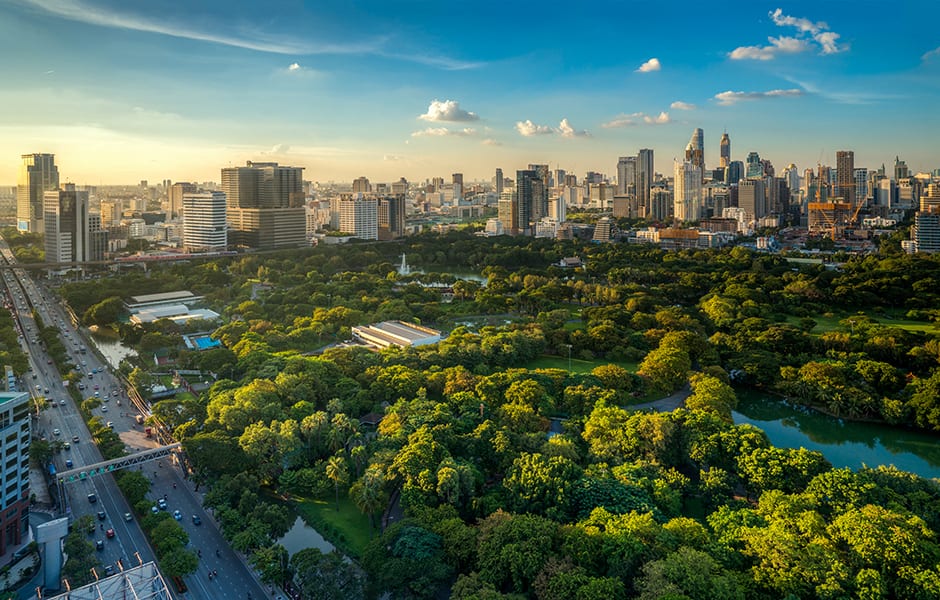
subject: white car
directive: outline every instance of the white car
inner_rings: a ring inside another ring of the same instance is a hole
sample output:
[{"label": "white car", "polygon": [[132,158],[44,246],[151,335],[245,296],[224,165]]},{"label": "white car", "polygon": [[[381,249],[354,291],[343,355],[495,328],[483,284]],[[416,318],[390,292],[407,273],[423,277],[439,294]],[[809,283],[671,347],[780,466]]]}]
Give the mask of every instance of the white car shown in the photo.
[{"label": "white car", "polygon": [[60,429],[56,428],[54,429],[53,430],[53,434],[56,436],[60,436],[61,434],[61,433]]}]

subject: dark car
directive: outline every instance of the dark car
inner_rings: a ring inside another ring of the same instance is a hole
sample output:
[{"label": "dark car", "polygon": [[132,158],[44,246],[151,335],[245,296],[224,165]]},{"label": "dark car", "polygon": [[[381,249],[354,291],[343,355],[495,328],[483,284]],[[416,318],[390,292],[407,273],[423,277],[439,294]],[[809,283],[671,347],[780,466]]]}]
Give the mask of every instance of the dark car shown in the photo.
[{"label": "dark car", "polygon": [[92,504],[97,502],[97,498],[95,494],[91,493],[87,496],[89,503],[93,503]]},{"label": "dark car", "polygon": [[192,515],[192,521],[194,525],[201,525],[201,520],[199,516],[197,515]]},{"label": "dark car", "polygon": [[104,541],[100,539],[96,541],[96,549],[101,552],[104,548]]},{"label": "dark car", "polygon": [[106,519],[106,513],[103,511],[99,511],[98,510],[97,515],[98,520],[103,521]]}]

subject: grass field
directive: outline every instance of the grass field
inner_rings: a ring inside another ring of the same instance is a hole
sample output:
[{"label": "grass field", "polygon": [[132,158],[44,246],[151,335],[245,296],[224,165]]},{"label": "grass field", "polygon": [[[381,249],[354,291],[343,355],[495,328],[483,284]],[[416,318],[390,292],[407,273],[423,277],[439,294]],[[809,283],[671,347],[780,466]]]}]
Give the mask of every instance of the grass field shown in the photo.
[{"label": "grass field", "polygon": [[[638,363],[632,362],[615,362],[603,359],[598,359],[590,361],[572,358],[570,362],[571,371],[577,373],[585,373],[589,372],[598,366],[610,364],[615,364],[624,368],[631,372],[636,372]],[[567,357],[562,357],[543,355],[523,366],[529,369],[557,369],[568,370],[569,364]]]},{"label": "grass field", "polygon": [[341,493],[339,501],[339,511],[336,510],[336,504],[334,500],[309,499],[298,502],[295,506],[297,511],[308,525],[316,529],[329,541],[345,552],[357,557],[361,555],[374,533],[370,526],[368,516],[362,514],[349,498]]},{"label": "grass field", "polygon": [[[940,329],[933,323],[900,318],[892,318],[880,315],[868,315],[883,326],[901,328],[912,332],[935,333],[940,333]],[[837,331],[847,330],[839,323],[853,314],[834,314],[828,313],[824,315],[816,315],[811,318],[818,324],[812,329],[811,334],[818,335],[831,331]],[[800,317],[788,316],[787,323],[799,327]]]}]

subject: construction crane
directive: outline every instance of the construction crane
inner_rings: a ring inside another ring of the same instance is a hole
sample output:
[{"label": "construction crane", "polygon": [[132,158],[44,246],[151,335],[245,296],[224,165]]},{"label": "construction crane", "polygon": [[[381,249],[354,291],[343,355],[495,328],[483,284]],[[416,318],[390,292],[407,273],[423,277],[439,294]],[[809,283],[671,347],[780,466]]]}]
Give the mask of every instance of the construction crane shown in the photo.
[{"label": "construction crane", "polygon": [[[820,232],[834,241],[844,238],[846,226],[856,224],[857,218],[863,203],[856,199],[855,206],[847,202],[836,202],[834,198],[823,203],[821,196],[823,166],[817,162],[816,202],[809,203],[809,230]],[[846,188],[854,189],[856,185],[854,181],[839,186],[841,191]],[[821,226],[821,222],[825,222],[825,227]]]}]

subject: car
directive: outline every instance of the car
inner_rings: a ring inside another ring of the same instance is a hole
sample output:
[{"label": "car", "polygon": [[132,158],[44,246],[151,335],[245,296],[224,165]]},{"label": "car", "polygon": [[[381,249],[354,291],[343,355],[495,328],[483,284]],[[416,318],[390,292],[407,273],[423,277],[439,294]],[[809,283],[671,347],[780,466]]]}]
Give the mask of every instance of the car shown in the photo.
[{"label": "car", "polygon": [[60,399],[59,404],[61,406],[65,406],[66,404],[66,400],[64,399]]},{"label": "car", "polygon": [[56,428],[53,429],[53,434],[56,436],[60,436],[61,434],[61,433],[60,429]]},{"label": "car", "polygon": [[133,515],[129,512],[123,514],[124,521],[129,522],[133,520]]},{"label": "car", "polygon": [[79,390],[84,390],[86,386],[85,385],[84,383],[79,383],[78,386]]},{"label": "car", "polygon": [[104,550],[104,544],[103,540],[97,540],[96,543],[96,550],[100,551]]},{"label": "car", "polygon": [[73,466],[73,461],[70,459],[66,459],[65,464],[66,468],[72,468]]},{"label": "car", "polygon": [[44,393],[48,395],[50,392],[48,388],[45,388],[44,391]]},{"label": "car", "polygon": [[111,539],[115,537],[115,532],[113,528],[108,528],[105,533],[106,533],[106,538]]},{"label": "car", "polygon": [[119,395],[119,391],[118,390],[114,390],[112,393],[113,396],[117,397]]},{"label": "car", "polygon": [[106,426],[111,429],[115,428],[114,427],[114,425],[112,421],[107,421]]},{"label": "car", "polygon": [[108,407],[105,405],[100,406],[101,412],[105,413],[108,412]]},{"label": "car", "polygon": [[156,505],[152,505],[154,506],[151,506],[151,512],[154,514],[158,513],[159,511],[158,507]]},{"label": "car", "polygon": [[99,385],[95,384],[93,388],[96,392],[97,391],[100,389]]},{"label": "car", "polygon": [[199,516],[197,515],[192,515],[192,521],[195,526],[201,525],[201,520]]},{"label": "car", "polygon": [[87,495],[88,502],[93,504],[97,502],[97,498],[95,494],[91,493]]},{"label": "car", "polygon": [[95,390],[94,395],[97,398],[101,397],[100,396],[100,392],[96,391]]},{"label": "car", "polygon": [[105,568],[105,573],[108,577],[109,576],[113,575],[115,571],[114,567],[111,565],[107,565]]},{"label": "car", "polygon": [[36,390],[39,391],[43,388],[42,387],[40,384],[37,384],[35,387]]},{"label": "car", "polygon": [[161,510],[167,510],[168,506],[166,499],[162,498],[158,499],[158,505]]},{"label": "car", "polygon": [[71,445],[70,442],[67,441],[63,443],[63,449],[65,450],[69,450],[71,449]]},{"label": "car", "polygon": [[182,518],[182,513],[178,510],[173,511],[173,516],[175,520],[180,521]]},{"label": "car", "polygon": [[98,520],[102,521],[106,520],[106,513],[103,511],[99,511],[98,510],[97,515]]},{"label": "car", "polygon": [[73,443],[77,443],[80,441],[78,435],[76,435],[72,437],[72,441]]}]

